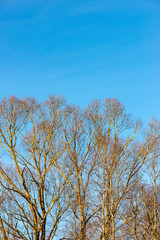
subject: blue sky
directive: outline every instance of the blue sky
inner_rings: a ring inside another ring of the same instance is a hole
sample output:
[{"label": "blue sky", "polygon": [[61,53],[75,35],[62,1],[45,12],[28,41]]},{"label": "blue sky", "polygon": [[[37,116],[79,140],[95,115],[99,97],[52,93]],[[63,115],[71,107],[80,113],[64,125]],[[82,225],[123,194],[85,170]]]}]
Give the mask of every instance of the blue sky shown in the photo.
[{"label": "blue sky", "polygon": [[70,102],[85,107],[91,100],[98,99],[103,99],[107,97],[115,97],[119,99],[135,117],[141,118],[146,122],[154,116],[160,120],[160,0],[122,0],[83,0],[79,1],[71,0],[54,0],[50,1],[34,0],[0,0],[0,99],[13,95],[20,97],[28,96],[32,96],[42,101],[46,99],[49,94],[61,94]]}]

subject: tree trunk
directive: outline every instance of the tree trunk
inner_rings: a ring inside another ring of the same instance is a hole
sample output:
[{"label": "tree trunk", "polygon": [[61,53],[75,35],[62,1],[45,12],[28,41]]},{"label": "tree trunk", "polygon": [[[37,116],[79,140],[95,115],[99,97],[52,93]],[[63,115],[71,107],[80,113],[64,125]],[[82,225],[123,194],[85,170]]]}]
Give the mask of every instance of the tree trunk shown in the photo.
[{"label": "tree trunk", "polygon": [[84,221],[82,222],[81,223],[81,231],[80,240],[86,240],[86,228],[85,224],[86,226],[85,221]]}]

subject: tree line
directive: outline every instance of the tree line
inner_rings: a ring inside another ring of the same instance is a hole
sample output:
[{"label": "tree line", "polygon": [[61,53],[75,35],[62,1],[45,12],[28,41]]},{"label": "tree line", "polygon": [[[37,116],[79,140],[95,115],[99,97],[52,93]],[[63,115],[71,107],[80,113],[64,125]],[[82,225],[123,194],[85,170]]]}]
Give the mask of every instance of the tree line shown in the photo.
[{"label": "tree line", "polygon": [[1,156],[0,169],[0,239],[9,240],[49,240],[53,239],[84,240],[160,240],[160,174],[159,165],[160,143],[160,122],[153,118],[145,128],[140,120],[134,120],[131,115],[127,113],[125,108],[117,99],[107,98],[103,101],[96,100],[92,102],[84,109],[74,105],[68,104],[62,96],[50,96],[46,102],[41,103],[32,98],[19,99],[12,96],[4,99],[0,102],[0,152]]}]

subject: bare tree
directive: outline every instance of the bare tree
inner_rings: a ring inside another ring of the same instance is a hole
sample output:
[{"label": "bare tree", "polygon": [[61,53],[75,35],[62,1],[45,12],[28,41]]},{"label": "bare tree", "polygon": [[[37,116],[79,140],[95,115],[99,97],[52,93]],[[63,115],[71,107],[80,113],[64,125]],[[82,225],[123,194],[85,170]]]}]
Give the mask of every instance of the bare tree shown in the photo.
[{"label": "bare tree", "polygon": [[68,108],[66,113],[69,117],[63,124],[61,138],[61,142],[65,145],[66,149],[65,154],[61,160],[56,162],[56,166],[59,171],[67,183],[68,187],[68,191],[70,210],[71,215],[70,216],[71,220],[67,221],[67,225],[68,231],[66,231],[66,235],[72,239],[79,239],[84,240],[88,239],[88,233],[91,219],[97,211],[92,203],[94,195],[90,187],[90,183],[92,176],[93,169],[94,169],[96,164],[96,160],[94,150],[94,145],[88,138],[86,134],[84,125],[85,123],[84,119],[83,114],[78,107],[71,107],[73,108]]},{"label": "bare tree", "polygon": [[[0,238],[7,240],[11,239],[38,240],[64,239],[77,240],[95,240],[99,239],[106,240],[132,240],[146,239],[159,240],[159,210],[160,206],[159,195],[159,160],[160,132],[159,122],[155,120],[150,123],[148,130],[141,135],[142,126],[141,121],[133,121],[130,115],[126,113],[125,107],[116,99],[106,98],[105,102],[97,101],[92,102],[84,111],[76,106],[66,105],[64,98],[52,96],[42,104],[31,98],[19,99],[15,97],[4,99],[0,102],[0,149],[3,163],[0,164]],[[145,183],[143,179],[148,179]]]},{"label": "bare tree", "polygon": [[146,172],[145,179],[146,177],[148,183],[147,184],[143,184],[140,190],[141,195],[141,199],[143,207],[142,215],[143,215],[141,224],[143,228],[144,234],[148,238],[154,240],[158,240],[160,237],[160,169],[159,165],[160,147],[160,138],[159,140],[160,132],[160,124],[157,120],[153,119],[153,121],[149,124],[150,130],[150,134],[152,134],[152,137],[157,140],[152,153],[151,154],[151,159],[147,162],[146,163]]},{"label": "bare tree", "polygon": [[152,149],[156,141],[149,134],[143,142],[138,142],[138,134],[141,128],[141,124],[139,121],[133,122],[128,114],[126,114],[124,106],[116,99],[106,99],[104,104],[98,101],[92,103],[87,110],[88,116],[95,131],[94,138],[91,139],[96,146],[99,166],[95,173],[95,185],[99,194],[99,202],[101,218],[100,224],[101,232],[101,239],[105,240],[116,239],[116,233],[123,224],[120,214],[120,209],[122,201],[137,183],[141,176],[140,171]]},{"label": "bare tree", "polygon": [[121,216],[124,223],[120,229],[119,239],[137,239],[135,240],[144,239],[159,239],[159,178],[159,168],[158,164],[159,158],[159,121],[153,120],[150,124],[148,129],[145,133],[145,137],[149,138],[148,144],[152,144],[152,148],[146,159],[145,163],[141,169],[141,175],[143,176],[141,180],[133,187],[131,192],[123,200],[121,208]]},{"label": "bare tree", "polygon": [[[20,238],[21,239],[33,239],[37,240],[52,239],[56,232],[59,223],[63,215],[67,208],[67,204],[64,207],[65,195],[64,191],[66,183],[52,163],[61,156],[61,152],[56,150],[59,149],[57,139],[59,124],[57,120],[60,109],[64,104],[63,99],[51,97],[43,107],[33,99],[20,100],[14,97],[12,97],[7,100],[5,98],[0,105],[0,145],[10,157],[16,170],[16,174],[7,172],[4,167],[0,166],[0,173],[3,178],[1,182],[1,186],[8,193],[8,197],[12,199],[12,205],[15,207],[7,214],[17,220],[16,226],[7,222],[3,218],[2,223],[9,226],[12,230],[12,235]],[[50,147],[54,153],[54,159],[51,160],[48,156],[50,151]],[[48,106],[52,105],[52,109]]]}]

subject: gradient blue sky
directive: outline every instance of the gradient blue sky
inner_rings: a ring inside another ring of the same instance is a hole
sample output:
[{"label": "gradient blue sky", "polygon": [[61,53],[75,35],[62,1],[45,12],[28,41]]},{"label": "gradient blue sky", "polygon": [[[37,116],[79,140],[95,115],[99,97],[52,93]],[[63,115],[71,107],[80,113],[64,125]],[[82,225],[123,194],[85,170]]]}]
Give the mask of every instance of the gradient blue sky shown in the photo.
[{"label": "gradient blue sky", "polygon": [[115,97],[119,99],[135,117],[141,118],[146,122],[154,116],[160,120],[160,0],[96,0],[82,0],[80,1],[68,0],[0,0],[0,99],[13,95],[20,97],[29,96],[35,97],[39,100],[45,100],[49,94],[63,94],[69,102],[85,106],[93,99],[103,99],[107,97]]}]

